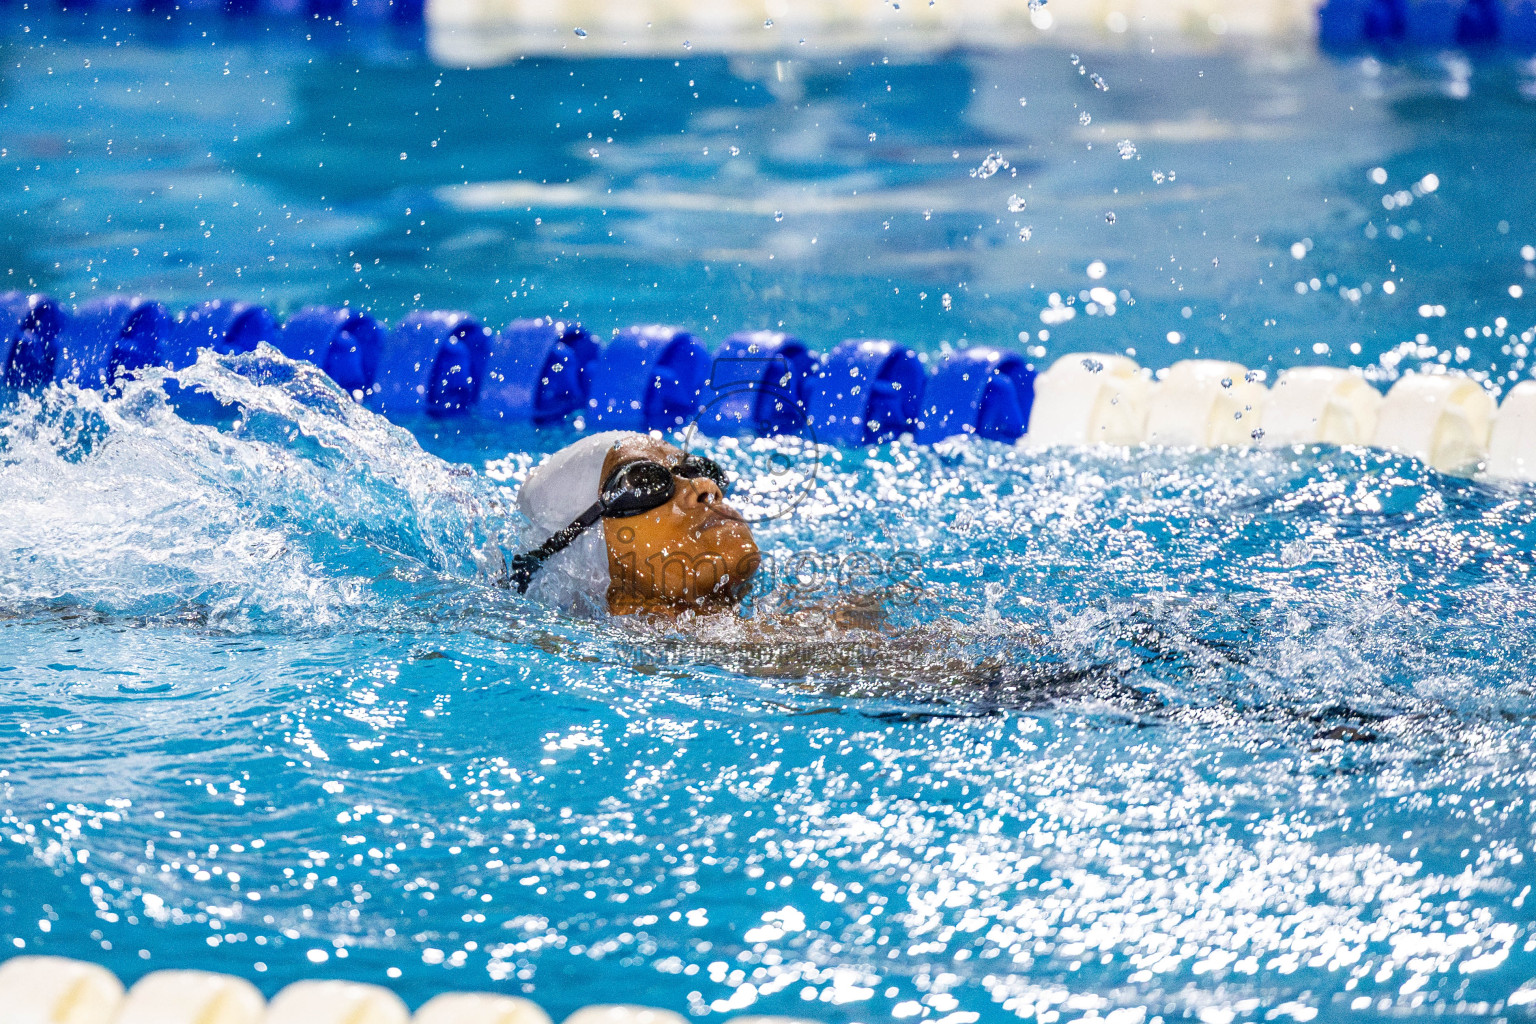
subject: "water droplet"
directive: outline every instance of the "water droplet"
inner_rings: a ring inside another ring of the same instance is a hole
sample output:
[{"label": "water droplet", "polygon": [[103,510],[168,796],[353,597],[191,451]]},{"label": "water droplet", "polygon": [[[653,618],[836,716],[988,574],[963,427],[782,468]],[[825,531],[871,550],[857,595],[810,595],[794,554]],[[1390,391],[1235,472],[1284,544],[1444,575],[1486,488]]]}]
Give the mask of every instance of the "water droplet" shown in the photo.
[{"label": "water droplet", "polygon": [[1032,237],[1033,232],[1031,226],[1025,226],[1020,228],[1019,233],[1019,237],[1021,241],[1029,241]]},{"label": "water droplet", "polygon": [[1116,223],[1116,214],[1112,211],[1110,211],[1105,213],[1105,219],[1106,223],[1112,225]]},{"label": "water droplet", "polygon": [[1082,111],[1079,116],[1079,121],[1081,125],[1086,126],[1090,125],[1093,117],[1086,111]]},{"label": "water droplet", "polygon": [[1229,377],[1225,377],[1221,379],[1220,383],[1223,388],[1232,388],[1234,381]]},{"label": "water droplet", "polygon": [[981,179],[989,178],[994,175],[1000,170],[1008,168],[1010,165],[1000,152],[991,152],[979,166],[971,171],[971,176]]},{"label": "water droplet", "polygon": [[942,294],[941,299],[942,307],[946,312],[951,310],[953,302],[951,295],[947,292]]},{"label": "water droplet", "polygon": [[1261,441],[1265,434],[1264,428],[1257,428],[1251,431],[1251,436],[1254,441]]},{"label": "water droplet", "polygon": [[1025,199],[1016,194],[1013,194],[1008,197],[1007,205],[1010,212],[1016,213],[1023,212],[1026,208],[1027,204]]},{"label": "water droplet", "polygon": [[1090,79],[1096,89],[1106,92],[1108,91],[1108,85],[1104,78],[1099,73],[1091,73]]},{"label": "water droplet", "polygon": [[1104,364],[1100,361],[1090,357],[1082,359],[1082,365],[1089,373],[1100,373],[1104,368]]},{"label": "water droplet", "polygon": [[774,24],[773,20],[770,18],[765,20],[764,25],[764,29],[772,28]]},{"label": "water droplet", "polygon": [[1134,159],[1137,155],[1137,151],[1136,147],[1132,141],[1128,139],[1118,141],[1117,146],[1120,157],[1124,160]]},{"label": "water droplet", "polygon": [[586,38],[588,34],[584,28],[577,27],[573,30],[575,35],[582,38]]},{"label": "water droplet", "polygon": [[784,215],[782,211],[775,211],[774,216],[775,222],[782,222]]}]

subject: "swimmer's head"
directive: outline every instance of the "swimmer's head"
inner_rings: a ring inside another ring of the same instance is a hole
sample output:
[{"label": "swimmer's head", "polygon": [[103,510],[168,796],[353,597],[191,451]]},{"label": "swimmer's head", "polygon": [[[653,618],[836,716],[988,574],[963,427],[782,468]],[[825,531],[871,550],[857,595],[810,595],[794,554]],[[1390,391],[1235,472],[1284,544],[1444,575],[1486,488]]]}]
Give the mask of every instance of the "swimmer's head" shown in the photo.
[{"label": "swimmer's head", "polygon": [[541,545],[513,560],[512,583],[538,599],[573,610],[673,614],[689,610],[712,611],[736,605],[745,592],[761,560],[749,527],[725,500],[726,476],[711,460],[686,454],[670,444],[636,432],[610,432],[587,437],[551,456],[531,473],[519,493],[519,506],[535,526]]}]

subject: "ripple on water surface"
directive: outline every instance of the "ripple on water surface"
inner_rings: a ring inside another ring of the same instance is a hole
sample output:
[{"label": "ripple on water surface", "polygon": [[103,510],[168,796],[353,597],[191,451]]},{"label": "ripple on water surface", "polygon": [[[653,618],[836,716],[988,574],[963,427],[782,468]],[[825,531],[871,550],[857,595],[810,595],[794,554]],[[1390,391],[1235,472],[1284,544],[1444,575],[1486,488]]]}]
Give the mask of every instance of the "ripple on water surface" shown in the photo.
[{"label": "ripple on water surface", "polygon": [[[630,999],[714,1015],[748,1009],[828,1019],[1258,1019],[1409,1015],[1494,1016],[1536,969],[1529,897],[1533,847],[1531,533],[1530,493],[1441,478],[1401,458],[1363,451],[1029,453],[978,442],[924,450],[901,444],[826,457],[797,513],[759,527],[777,588],[756,598],[763,624],[570,622],[486,584],[482,550],[516,537],[506,499],[550,437],[460,434],[422,450],[407,433],[348,403],[316,375],[263,351],[129,384],[120,398],[56,393],[7,414],[1,432],[0,723],[9,749],[0,778],[0,930],[15,949],[92,957],[130,978],[156,967],[201,967],[252,975],[267,989],[319,972],[393,984],[414,1003],[446,987],[530,992],[557,1013],[597,999]],[[906,579],[885,631],[835,630],[811,614],[770,618],[797,591],[856,590],[895,565]],[[709,442],[740,476],[782,474],[782,445]]]}]

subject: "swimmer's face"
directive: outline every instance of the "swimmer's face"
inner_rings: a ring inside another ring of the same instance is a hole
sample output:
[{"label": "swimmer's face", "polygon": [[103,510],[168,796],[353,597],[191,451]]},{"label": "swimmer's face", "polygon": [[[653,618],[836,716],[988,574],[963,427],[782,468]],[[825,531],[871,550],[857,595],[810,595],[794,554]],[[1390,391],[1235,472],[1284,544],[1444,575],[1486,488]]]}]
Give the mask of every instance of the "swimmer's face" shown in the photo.
[{"label": "swimmer's face", "polygon": [[[608,598],[611,613],[649,612],[672,614],[688,609],[715,610],[737,604],[758,567],[761,558],[748,524],[726,501],[718,485],[707,478],[674,478],[676,492],[670,502],[641,515],[601,520],[608,546],[611,581]],[[680,464],[684,454],[673,445],[649,438],[638,437],[624,441],[607,455],[603,471],[605,481],[620,465],[637,460],[652,460],[670,468]]]}]

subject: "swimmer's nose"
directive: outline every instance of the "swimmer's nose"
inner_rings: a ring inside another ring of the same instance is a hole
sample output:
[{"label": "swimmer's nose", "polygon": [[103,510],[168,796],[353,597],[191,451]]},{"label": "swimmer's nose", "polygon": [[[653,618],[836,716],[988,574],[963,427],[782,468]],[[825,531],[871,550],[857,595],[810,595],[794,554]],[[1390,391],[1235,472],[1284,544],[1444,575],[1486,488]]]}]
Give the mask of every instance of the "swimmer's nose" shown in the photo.
[{"label": "swimmer's nose", "polygon": [[724,494],[719,485],[705,476],[691,479],[679,479],[679,502],[685,507],[691,507],[721,503],[724,501]]}]

